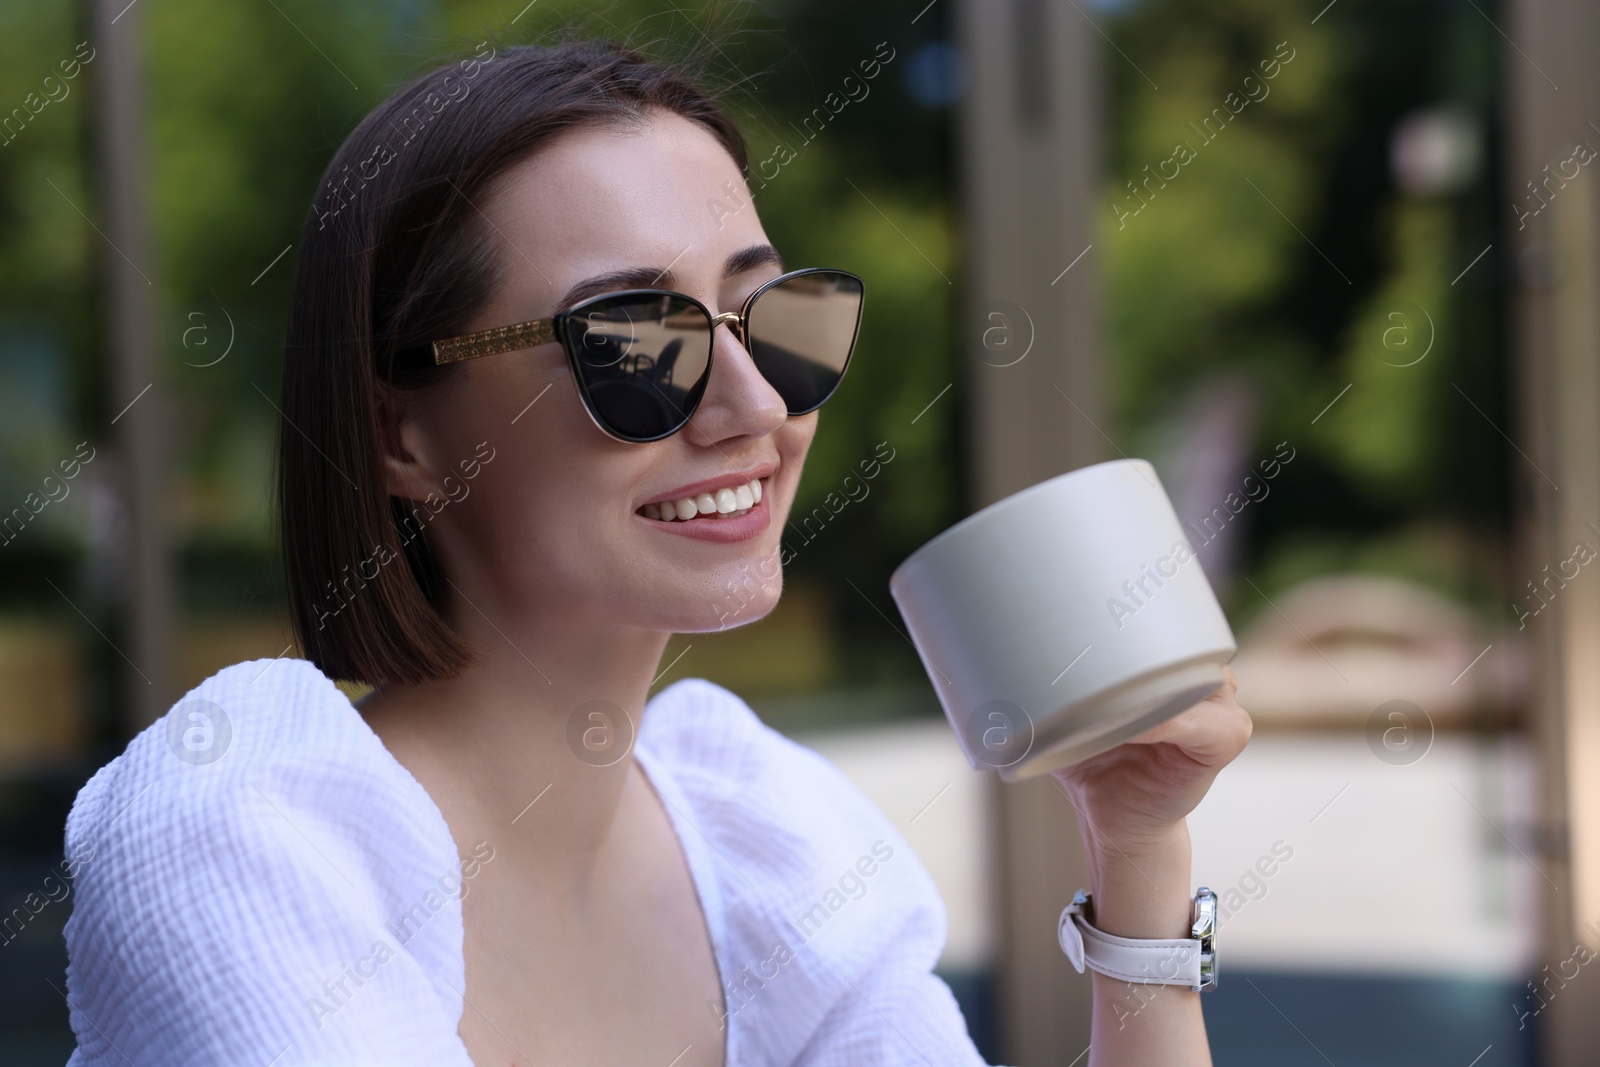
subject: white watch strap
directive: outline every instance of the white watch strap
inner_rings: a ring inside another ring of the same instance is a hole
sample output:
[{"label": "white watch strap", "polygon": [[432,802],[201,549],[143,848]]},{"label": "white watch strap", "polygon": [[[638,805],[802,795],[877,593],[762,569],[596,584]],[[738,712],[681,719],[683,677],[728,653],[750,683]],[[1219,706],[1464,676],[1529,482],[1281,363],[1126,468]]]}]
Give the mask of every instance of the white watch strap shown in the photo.
[{"label": "white watch strap", "polygon": [[1198,938],[1178,939],[1132,939],[1106,933],[1095,928],[1087,916],[1092,913],[1089,895],[1080,891],[1060,915],[1059,938],[1062,949],[1079,973],[1085,971],[1085,965],[1103,974],[1126,981],[1147,984],[1183,985],[1197,990],[1202,987],[1202,943]]}]

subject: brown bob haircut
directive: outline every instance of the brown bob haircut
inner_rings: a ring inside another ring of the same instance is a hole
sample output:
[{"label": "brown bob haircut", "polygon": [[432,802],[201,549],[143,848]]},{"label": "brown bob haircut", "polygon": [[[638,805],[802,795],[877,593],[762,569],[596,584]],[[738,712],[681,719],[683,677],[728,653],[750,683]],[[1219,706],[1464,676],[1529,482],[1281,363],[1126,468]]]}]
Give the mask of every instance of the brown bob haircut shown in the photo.
[{"label": "brown bob haircut", "polygon": [[432,365],[430,342],[465,332],[470,317],[494,291],[507,250],[479,211],[494,179],[570,130],[643,126],[653,111],[673,113],[704,125],[746,171],[747,145],[729,113],[683,64],[652,58],[617,40],[579,38],[569,31],[560,42],[498,50],[482,44],[473,55],[422,74],[373,110],[350,134],[329,163],[303,231],[286,332],[276,473],[276,497],[290,613],[302,654],[328,676],[378,687],[451,677],[472,661],[472,653],[439,612],[447,580],[424,535],[427,522],[444,504],[391,498],[383,485],[381,392],[426,389],[456,370]]}]

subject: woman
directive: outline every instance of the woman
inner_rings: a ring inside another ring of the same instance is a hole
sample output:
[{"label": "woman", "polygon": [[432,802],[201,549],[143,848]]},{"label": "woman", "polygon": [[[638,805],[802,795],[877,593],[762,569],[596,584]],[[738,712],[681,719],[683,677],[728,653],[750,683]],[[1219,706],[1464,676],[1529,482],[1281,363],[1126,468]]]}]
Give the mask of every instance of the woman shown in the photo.
[{"label": "woman", "polygon": [[[83,788],[67,826],[78,894],[67,932],[75,1063],[238,1064],[980,1064],[951,993],[931,971],[943,944],[945,912],[931,881],[892,824],[824,760],[763,726],[737,696],[702,680],[680,681],[646,700],[670,633],[718,629],[737,590],[739,623],[769,612],[782,589],[774,559],[821,405],[846,369],[860,311],[861,282],[843,270],[791,271],[768,242],[744,183],[745,143],[727,114],[684,75],[614,44],[582,42],[479,54],[421,77],[368,115],[335,155],[304,232],[286,344],[278,494],[292,612],[305,658],[237,664],[208,679]],[[1250,733],[1230,688],[1142,738],[1056,775],[1080,813],[1099,929],[1139,939],[1188,936],[1190,882],[1186,816]],[[1197,994],[1171,985],[1140,988],[1096,974],[1092,1065],[1209,1064]],[[374,691],[354,707],[332,679],[365,681]]]}]

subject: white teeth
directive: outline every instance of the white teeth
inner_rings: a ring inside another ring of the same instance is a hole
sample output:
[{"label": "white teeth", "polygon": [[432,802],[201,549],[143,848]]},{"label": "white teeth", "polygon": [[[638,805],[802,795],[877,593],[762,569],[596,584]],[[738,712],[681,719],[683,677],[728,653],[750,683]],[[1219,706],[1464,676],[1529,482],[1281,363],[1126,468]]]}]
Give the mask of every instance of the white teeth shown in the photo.
[{"label": "white teeth", "polygon": [[756,479],[735,487],[725,487],[712,492],[706,492],[672,501],[664,501],[644,505],[637,510],[643,517],[665,521],[683,521],[701,517],[730,518],[745,514],[762,500],[763,493],[760,479]]}]

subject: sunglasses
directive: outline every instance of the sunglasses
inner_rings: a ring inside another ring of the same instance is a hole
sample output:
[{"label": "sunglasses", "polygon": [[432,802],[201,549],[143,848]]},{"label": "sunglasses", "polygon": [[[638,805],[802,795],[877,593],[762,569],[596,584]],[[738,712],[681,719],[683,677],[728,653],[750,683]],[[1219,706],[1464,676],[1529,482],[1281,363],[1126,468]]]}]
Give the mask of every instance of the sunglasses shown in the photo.
[{"label": "sunglasses", "polygon": [[597,427],[618,440],[641,443],[663,439],[683,429],[698,408],[711,373],[715,327],[726,323],[746,349],[762,376],[783,399],[791,417],[815,411],[835,392],[843,377],[857,340],[864,293],[863,279],[847,271],[811,267],[780,275],[751,292],[739,311],[714,315],[701,301],[681,293],[656,289],[627,290],[591,298],[548,318],[432,342],[435,365],[561,342],[584,405]]}]

